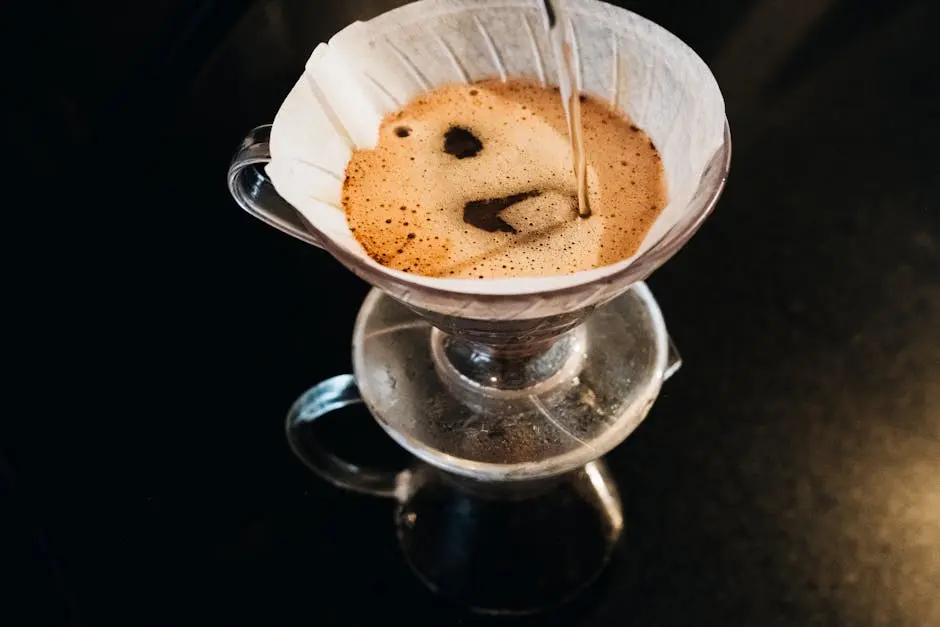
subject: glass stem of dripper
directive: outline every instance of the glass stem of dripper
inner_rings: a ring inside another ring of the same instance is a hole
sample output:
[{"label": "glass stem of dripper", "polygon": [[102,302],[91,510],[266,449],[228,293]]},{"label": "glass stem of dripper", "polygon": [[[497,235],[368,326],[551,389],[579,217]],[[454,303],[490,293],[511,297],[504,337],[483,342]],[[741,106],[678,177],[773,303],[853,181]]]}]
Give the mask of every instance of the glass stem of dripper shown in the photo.
[{"label": "glass stem of dripper", "polygon": [[431,345],[432,360],[439,375],[452,395],[471,407],[491,407],[502,402],[518,401],[567,385],[581,370],[586,352],[585,328],[581,324],[560,332],[554,337],[514,347],[502,347],[471,341],[459,336],[450,336],[436,329],[432,333]]},{"label": "glass stem of dripper", "polygon": [[567,121],[573,160],[573,166],[577,189],[578,214],[582,218],[588,218],[591,214],[587,193],[587,171],[580,108],[580,97],[577,72],[573,56],[571,40],[562,0],[543,0],[550,40],[557,66],[560,90]]}]

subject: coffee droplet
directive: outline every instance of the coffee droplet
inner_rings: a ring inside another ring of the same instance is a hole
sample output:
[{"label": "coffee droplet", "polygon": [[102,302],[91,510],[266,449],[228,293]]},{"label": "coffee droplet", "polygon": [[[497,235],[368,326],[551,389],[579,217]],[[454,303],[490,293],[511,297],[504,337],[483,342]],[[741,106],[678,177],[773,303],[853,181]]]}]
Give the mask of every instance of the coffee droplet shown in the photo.
[{"label": "coffee droplet", "polygon": [[476,156],[482,149],[484,145],[469,129],[459,126],[452,126],[444,133],[444,152],[460,159]]}]

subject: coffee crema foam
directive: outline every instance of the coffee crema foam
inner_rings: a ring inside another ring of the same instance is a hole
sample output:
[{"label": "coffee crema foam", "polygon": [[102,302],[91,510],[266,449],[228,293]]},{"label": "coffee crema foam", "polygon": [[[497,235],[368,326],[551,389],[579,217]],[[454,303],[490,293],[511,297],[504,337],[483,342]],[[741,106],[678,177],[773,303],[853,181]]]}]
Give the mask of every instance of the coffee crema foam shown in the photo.
[{"label": "coffee crema foam", "polygon": [[593,215],[583,219],[578,216],[576,189],[565,115],[558,89],[525,80],[489,80],[471,84],[446,85],[424,94],[383,119],[376,148],[355,150],[348,164],[343,189],[343,204],[352,234],[372,258],[386,267],[433,277],[452,278],[491,278],[557,275],[598,268],[632,256],[668,201],[662,161],[651,139],[623,114],[593,96],[581,95],[581,110],[588,167],[588,196]]}]

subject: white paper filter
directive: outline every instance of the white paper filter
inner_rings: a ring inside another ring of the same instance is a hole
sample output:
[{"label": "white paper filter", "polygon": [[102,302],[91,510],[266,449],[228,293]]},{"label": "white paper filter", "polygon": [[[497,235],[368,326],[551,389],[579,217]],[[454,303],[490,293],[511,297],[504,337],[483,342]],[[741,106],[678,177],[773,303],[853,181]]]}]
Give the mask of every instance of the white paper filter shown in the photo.
[{"label": "white paper filter", "polygon": [[304,72],[283,103],[274,120],[270,143],[272,159],[266,169],[277,191],[326,236],[375,267],[410,282],[468,294],[510,294],[548,291],[591,281],[620,270],[656,243],[684,214],[706,166],[722,142],[725,119],[724,103],[715,79],[704,62],[688,46],[663,28],[633,13],[595,0],[567,0],[567,9],[575,37],[575,52],[583,91],[604,98],[629,115],[654,141],[663,159],[670,200],[633,258],[602,268],[556,277],[492,279],[438,279],[407,274],[381,266],[369,258],[349,230],[340,200],[346,163],[355,147],[374,147],[382,118],[426,90],[442,84],[493,78],[529,77],[557,85],[555,65],[539,0],[421,0],[366,21],[353,23],[314,50]]}]

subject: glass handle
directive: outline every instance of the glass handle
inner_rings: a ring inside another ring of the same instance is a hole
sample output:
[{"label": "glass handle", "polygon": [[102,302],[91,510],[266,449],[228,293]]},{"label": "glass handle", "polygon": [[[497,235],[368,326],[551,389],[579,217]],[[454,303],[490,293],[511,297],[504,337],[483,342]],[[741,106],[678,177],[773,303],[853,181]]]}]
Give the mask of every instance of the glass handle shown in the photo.
[{"label": "glass handle", "polygon": [[325,449],[317,440],[316,435],[304,427],[330,412],[362,402],[354,376],[345,373],[323,381],[307,391],[294,403],[289,412],[286,425],[287,437],[292,450],[309,468],[322,478],[340,488],[375,496],[395,498],[397,485],[408,477],[407,469],[400,472],[366,469],[341,459]]},{"label": "glass handle", "polygon": [[293,206],[278,194],[262,166],[271,161],[269,146],[271,125],[263,125],[252,130],[244,140],[229,166],[228,175],[228,188],[234,199],[245,211],[264,222],[302,241],[322,248],[320,238],[308,229],[302,217]]},{"label": "glass handle", "polygon": [[667,362],[663,377],[664,381],[669,379],[679,370],[682,365],[682,359],[671,336],[667,336],[668,340],[668,351]]}]

